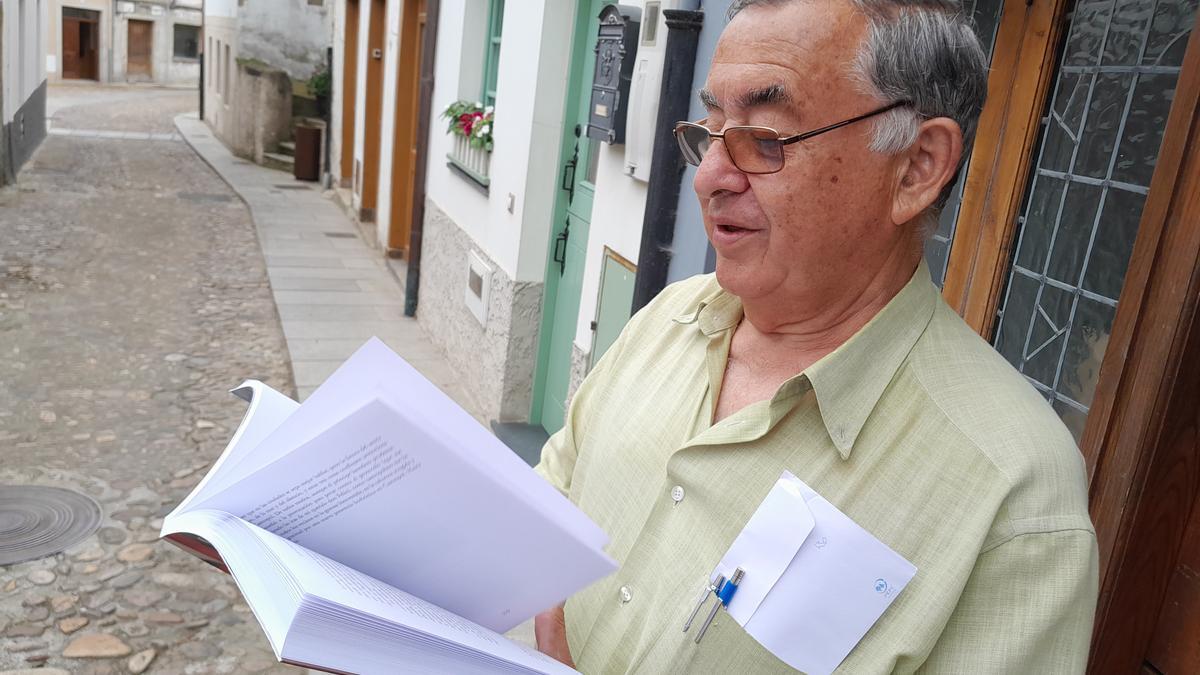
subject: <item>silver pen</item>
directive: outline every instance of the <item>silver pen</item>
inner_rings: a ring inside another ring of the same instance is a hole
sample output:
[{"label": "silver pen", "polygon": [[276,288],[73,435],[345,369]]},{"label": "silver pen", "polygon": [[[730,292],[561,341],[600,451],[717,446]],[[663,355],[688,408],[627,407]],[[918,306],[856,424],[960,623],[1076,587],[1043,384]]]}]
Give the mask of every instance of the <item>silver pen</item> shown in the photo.
[{"label": "silver pen", "polygon": [[721,607],[726,606],[732,598],[744,576],[744,570],[738,566],[731,578],[725,582],[717,592],[718,601],[713,606],[695,638],[695,643],[699,644]]},{"label": "silver pen", "polygon": [[686,633],[689,629],[695,618],[709,596],[722,586],[725,580],[725,576],[719,574],[714,580],[710,582],[700,595],[695,606],[684,625],[682,631]]}]

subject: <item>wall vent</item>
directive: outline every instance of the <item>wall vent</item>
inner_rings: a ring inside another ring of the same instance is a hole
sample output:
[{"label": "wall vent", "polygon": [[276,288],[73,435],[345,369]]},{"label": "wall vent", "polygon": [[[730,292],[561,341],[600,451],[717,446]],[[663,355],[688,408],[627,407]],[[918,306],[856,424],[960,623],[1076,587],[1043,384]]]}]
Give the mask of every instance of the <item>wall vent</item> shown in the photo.
[{"label": "wall vent", "polygon": [[481,325],[486,327],[490,295],[490,286],[493,269],[477,252],[472,250],[468,254],[467,282],[464,294],[465,304]]}]

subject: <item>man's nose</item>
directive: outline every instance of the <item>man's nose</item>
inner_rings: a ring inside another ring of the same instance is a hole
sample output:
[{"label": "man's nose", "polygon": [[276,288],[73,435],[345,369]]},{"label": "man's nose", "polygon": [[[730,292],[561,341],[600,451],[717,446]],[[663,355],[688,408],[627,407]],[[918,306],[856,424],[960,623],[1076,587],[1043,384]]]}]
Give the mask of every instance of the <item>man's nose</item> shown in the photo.
[{"label": "man's nose", "polygon": [[741,193],[749,188],[748,176],[735,166],[724,142],[718,139],[714,139],[698,167],[694,180],[694,188],[699,198],[704,199],[710,198],[722,192]]}]

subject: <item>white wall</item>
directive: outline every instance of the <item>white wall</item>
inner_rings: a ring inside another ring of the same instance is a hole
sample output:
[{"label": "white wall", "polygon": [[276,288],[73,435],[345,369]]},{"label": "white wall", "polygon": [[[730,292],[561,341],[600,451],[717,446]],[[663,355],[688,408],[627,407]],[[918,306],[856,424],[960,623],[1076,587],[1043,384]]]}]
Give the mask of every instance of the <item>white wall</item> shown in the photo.
[{"label": "white wall", "polygon": [[46,30],[48,23],[47,0],[2,0],[4,18],[0,60],[3,68],[3,96],[2,123],[12,123],[15,114],[46,78],[45,68]]},{"label": "white wall", "polygon": [[341,175],[341,162],[343,153],[351,150],[342,147],[342,137],[344,121],[342,113],[344,96],[344,84],[342,80],[344,72],[345,55],[345,38],[346,0],[334,0],[332,41],[333,47],[332,97],[330,101],[330,122],[329,167],[336,187],[341,178],[348,178]]},{"label": "white wall", "polygon": [[228,18],[234,18],[237,16],[238,0],[205,0],[204,5],[204,14],[208,16]]},{"label": "white wall", "polygon": [[[491,159],[489,192],[486,196],[444,165],[452,145],[440,112],[459,97],[476,98],[463,90],[464,82],[481,82],[482,52],[463,40],[483,40],[481,26],[477,19],[480,8],[487,5],[479,0],[448,0],[441,5],[431,134],[427,195],[514,281],[543,281],[558,168],[557,160],[560,141],[574,3],[551,0],[506,3],[498,74],[495,122],[495,143]],[[507,209],[511,194],[513,213]]]},{"label": "white wall", "polygon": [[385,23],[384,60],[384,80],[380,134],[380,166],[378,174],[379,186],[376,211],[376,238],[380,248],[386,251],[390,225],[392,172],[394,163],[395,133],[395,118],[400,39],[402,16],[402,0],[388,0]]}]

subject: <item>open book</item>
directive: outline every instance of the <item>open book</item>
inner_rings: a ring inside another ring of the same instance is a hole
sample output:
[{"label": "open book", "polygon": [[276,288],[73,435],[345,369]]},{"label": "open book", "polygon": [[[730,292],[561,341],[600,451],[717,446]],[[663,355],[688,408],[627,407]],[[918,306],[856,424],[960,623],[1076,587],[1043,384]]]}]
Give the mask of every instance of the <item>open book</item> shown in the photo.
[{"label": "open book", "polygon": [[381,342],[373,338],[357,352],[301,405],[255,380],[234,390],[250,407],[224,453],[192,493],[164,521],[161,536],[232,574],[281,661],[337,673],[558,673],[575,671],[501,634],[613,571],[617,565],[603,552],[607,535],[482,426]]}]

